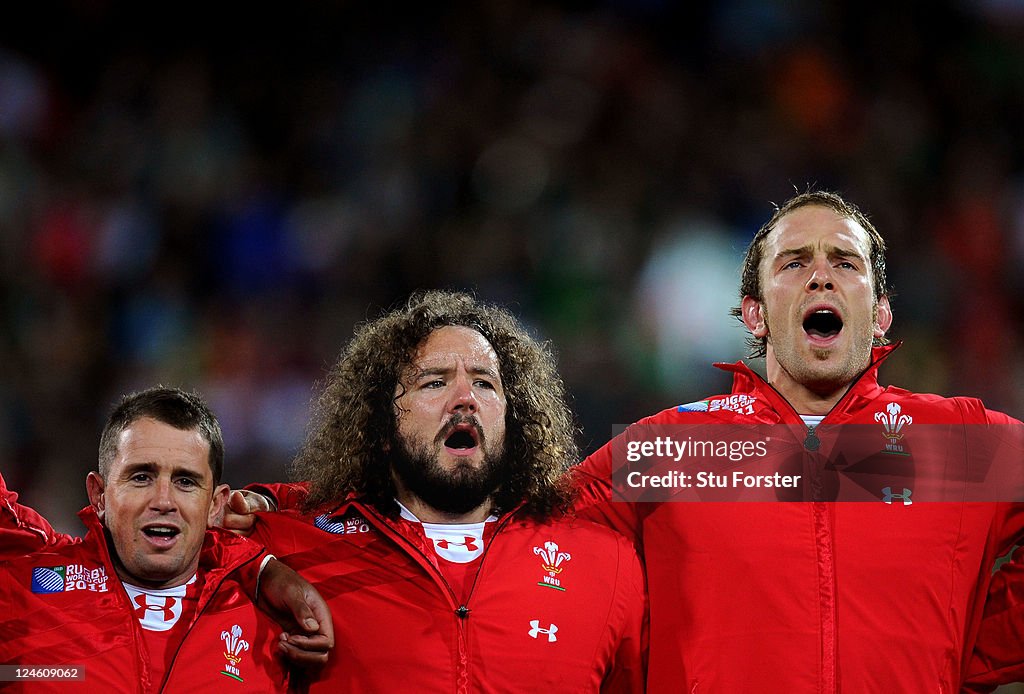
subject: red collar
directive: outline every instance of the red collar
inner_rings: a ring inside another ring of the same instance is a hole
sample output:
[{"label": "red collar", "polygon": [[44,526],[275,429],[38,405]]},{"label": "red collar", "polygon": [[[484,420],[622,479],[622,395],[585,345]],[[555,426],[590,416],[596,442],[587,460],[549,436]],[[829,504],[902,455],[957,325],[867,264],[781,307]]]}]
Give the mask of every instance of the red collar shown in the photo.
[{"label": "red collar", "polygon": [[[872,348],[872,359],[867,369],[855,379],[848,390],[829,414],[840,415],[852,409],[859,409],[865,400],[872,400],[880,395],[883,389],[878,383],[878,371],[881,364],[898,348],[902,345],[902,340],[892,344]],[[785,413],[795,412],[791,404],[771,385],[742,361],[731,363],[715,363],[714,367],[734,373],[732,394],[753,394],[768,403],[776,412],[785,417]]]}]

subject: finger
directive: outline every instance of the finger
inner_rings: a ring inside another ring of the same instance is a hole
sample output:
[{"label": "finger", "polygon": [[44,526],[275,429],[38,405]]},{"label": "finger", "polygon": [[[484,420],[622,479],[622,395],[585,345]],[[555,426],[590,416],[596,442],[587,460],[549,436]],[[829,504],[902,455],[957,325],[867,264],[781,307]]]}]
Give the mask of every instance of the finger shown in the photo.
[{"label": "finger", "polygon": [[311,652],[325,653],[333,648],[333,643],[327,637],[320,635],[309,636],[303,635],[291,634],[281,641],[301,650]]},{"label": "finger", "polygon": [[288,661],[295,665],[302,666],[321,666],[327,663],[328,659],[328,653],[320,651],[307,651],[296,647],[290,643],[285,641],[279,641],[278,645],[278,649]]},{"label": "finger", "polygon": [[255,527],[256,520],[254,515],[248,514],[241,514],[229,511],[224,514],[222,523],[222,527],[243,536],[247,536],[251,534]]}]

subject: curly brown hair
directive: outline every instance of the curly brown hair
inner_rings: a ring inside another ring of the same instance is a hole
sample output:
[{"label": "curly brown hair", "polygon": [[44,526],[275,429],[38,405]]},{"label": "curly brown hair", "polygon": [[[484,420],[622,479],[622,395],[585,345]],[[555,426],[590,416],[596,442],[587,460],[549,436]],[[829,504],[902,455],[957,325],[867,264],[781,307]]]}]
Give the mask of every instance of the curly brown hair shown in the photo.
[{"label": "curly brown hair", "polygon": [[[873,287],[876,302],[887,294],[885,253],[886,245],[884,239],[867,217],[857,206],[841,197],[838,193],[821,190],[809,190],[794,196],[776,208],[770,219],[755,234],[747,250],[742,267],[739,297],[750,296],[759,302],[763,301],[760,272],[766,238],[775,228],[780,220],[788,214],[800,208],[813,205],[827,207],[842,217],[848,218],[860,225],[867,233],[870,241],[870,263],[872,271]],[[767,338],[750,336],[747,340],[750,358],[766,357]],[[730,310],[730,314],[742,321],[742,308],[738,305]],[[888,340],[884,337],[875,339],[875,345],[887,344]]]},{"label": "curly brown hair", "polygon": [[524,512],[540,520],[568,508],[573,493],[565,471],[578,460],[573,417],[565,401],[565,393],[549,344],[533,340],[506,309],[482,302],[467,293],[436,291],[416,292],[403,307],[360,326],[321,386],[320,394],[313,403],[311,421],[304,444],[292,464],[292,479],[310,481],[310,492],[303,509],[310,511],[336,506],[353,493],[392,518],[399,512],[388,452],[397,440],[396,393],[404,370],[410,366],[420,346],[434,330],[447,326],[463,326],[477,331],[487,339],[497,356],[506,399],[505,450],[511,472],[491,498],[496,512],[504,512],[524,503]]}]

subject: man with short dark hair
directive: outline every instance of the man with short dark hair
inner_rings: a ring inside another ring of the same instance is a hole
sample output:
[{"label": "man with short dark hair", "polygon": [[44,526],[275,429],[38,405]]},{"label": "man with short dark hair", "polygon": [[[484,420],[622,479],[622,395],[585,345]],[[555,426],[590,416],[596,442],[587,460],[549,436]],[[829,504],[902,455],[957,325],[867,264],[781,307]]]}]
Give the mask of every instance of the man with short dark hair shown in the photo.
[{"label": "man with short dark hair", "polygon": [[572,420],[550,351],[527,335],[508,312],[459,293],[430,292],[413,296],[406,305],[360,327],[328,377],[314,408],[313,425],[295,464],[295,479],[310,481],[307,487],[261,486],[287,506],[303,498],[302,512],[259,514],[254,535],[319,588],[340,620],[339,654],[312,684],[312,691],[380,692],[403,691],[639,692],[643,690],[642,629],[644,610],[643,577],[632,545],[607,528],[563,515],[571,496],[562,472],[577,459]]},{"label": "man with short dark hair", "polygon": [[90,505],[79,514],[89,531],[84,539],[57,534],[42,517],[21,505],[0,479],[0,539],[4,539],[0,569],[0,603],[8,608],[0,618],[0,664],[17,666],[17,672],[4,671],[4,678],[23,682],[35,692],[44,685],[33,672],[61,673],[47,684],[62,692],[73,686],[145,692],[168,691],[218,691],[227,686],[237,691],[284,691],[288,673],[280,656],[319,643],[321,654],[306,661],[324,660],[331,637],[329,616],[312,587],[284,567],[274,569],[294,577],[284,601],[297,604],[298,619],[313,619],[298,632],[322,630],[320,636],[277,636],[278,625],[254,606],[241,585],[255,582],[262,566],[271,559],[259,545],[212,527],[220,520],[229,488],[219,483],[225,454],[220,426],[204,402],[195,394],[161,387],[126,396],[112,412],[101,435],[98,469],[86,477]]},{"label": "man with short dark hair", "polygon": [[[986,643],[1000,641],[982,614],[995,560],[1020,540],[1024,526],[1024,506],[1020,502],[1021,423],[970,398],[917,394],[877,383],[877,369],[896,347],[882,346],[893,317],[885,286],[884,241],[863,213],[834,193],[814,191],[798,195],[777,209],[751,243],[744,266],[740,305],[734,312],[750,332],[755,351],[766,358],[767,381],[740,362],[716,365],[734,374],[733,392],[680,405],[643,419],[583,462],[577,472],[583,487],[580,514],[597,516],[637,542],[647,571],[651,621],[648,691],[795,692],[959,691],[964,679],[989,676],[968,663],[980,628]],[[621,450],[636,450],[653,433],[678,442],[749,437],[758,431],[765,456],[744,461],[680,456],[681,464],[662,477],[678,488],[639,492],[650,504],[626,499],[628,480],[644,478]],[[778,464],[773,474],[750,478],[746,472],[767,461]],[[700,488],[711,473],[726,489]],[[748,478],[767,486],[748,492]],[[743,494],[763,503],[740,503]]]}]

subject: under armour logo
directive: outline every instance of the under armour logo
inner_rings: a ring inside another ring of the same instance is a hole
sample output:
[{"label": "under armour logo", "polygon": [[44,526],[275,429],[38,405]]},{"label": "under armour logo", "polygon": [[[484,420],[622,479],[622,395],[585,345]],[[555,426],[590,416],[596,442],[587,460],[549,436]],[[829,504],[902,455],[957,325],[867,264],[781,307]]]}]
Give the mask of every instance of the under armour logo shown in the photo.
[{"label": "under armour logo", "polygon": [[531,628],[528,633],[532,638],[537,639],[539,634],[546,634],[548,643],[557,641],[556,633],[558,629],[557,625],[552,624],[547,628],[541,628],[539,620],[531,620],[530,622]]},{"label": "under armour logo", "polygon": [[444,549],[448,549],[452,546],[465,547],[467,551],[476,551],[478,547],[475,542],[475,538],[470,536],[464,536],[465,542],[461,543],[457,542],[452,542],[447,539],[440,539],[436,540],[437,547]]},{"label": "under armour logo", "polygon": [[174,615],[173,608],[176,603],[176,598],[172,597],[167,597],[163,598],[163,604],[151,603],[147,602],[147,597],[155,600],[159,599],[145,594],[139,594],[134,597],[134,601],[138,606],[135,610],[135,614],[138,619],[142,620],[146,618],[147,611],[158,612],[163,612],[162,620],[166,622],[174,620]]},{"label": "under armour logo", "polygon": [[913,504],[911,497],[912,490],[904,487],[902,493],[893,493],[892,488],[888,486],[882,489],[884,503],[891,505],[894,499],[899,499],[903,501],[903,505],[908,506]]}]

